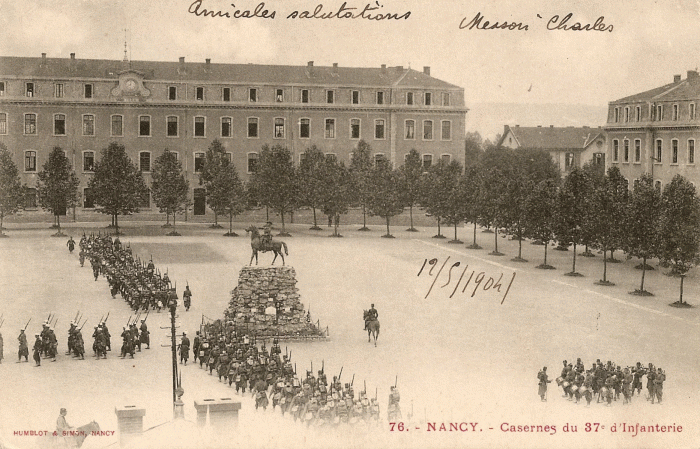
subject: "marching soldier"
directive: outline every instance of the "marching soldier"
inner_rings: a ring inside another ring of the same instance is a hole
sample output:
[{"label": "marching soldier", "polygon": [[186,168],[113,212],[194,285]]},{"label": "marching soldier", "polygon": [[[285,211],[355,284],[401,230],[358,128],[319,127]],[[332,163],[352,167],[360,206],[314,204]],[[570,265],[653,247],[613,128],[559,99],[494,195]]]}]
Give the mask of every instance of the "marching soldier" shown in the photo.
[{"label": "marching soldier", "polygon": [[541,398],[541,401],[546,401],[547,384],[552,382],[548,380],[547,369],[546,365],[538,374],[539,384],[538,393]]},{"label": "marching soldier", "polygon": [[104,343],[106,350],[107,351],[111,351],[111,334],[110,334],[105,321],[100,324],[100,326],[104,339]]},{"label": "marching soldier", "polygon": [[35,334],[35,340],[33,348],[33,358],[36,363],[36,366],[40,366],[41,357],[41,353],[43,345],[42,340],[40,334]]},{"label": "marching soldier", "polygon": [[20,333],[18,337],[19,344],[18,357],[18,363],[21,362],[21,359],[24,355],[25,359],[25,362],[28,362],[28,344],[24,329],[20,329]]},{"label": "marching soldier", "polygon": [[71,236],[67,242],[67,244],[66,244],[69,250],[69,252],[71,255],[75,247],[75,242]]},{"label": "marching soldier", "polygon": [[150,349],[150,332],[148,331],[145,319],[141,319],[140,332],[140,340],[141,344],[146,344],[147,348],[145,349]]},{"label": "marching soldier", "polygon": [[654,403],[654,399],[655,393],[654,388],[654,384],[656,373],[652,363],[649,363],[649,367],[647,373],[647,385],[648,395],[647,400],[651,400],[652,405]]},{"label": "marching soldier", "polygon": [[185,366],[189,357],[190,344],[190,340],[188,338],[186,334],[187,333],[183,331],[180,346],[180,364],[184,362]]},{"label": "marching soldier", "polygon": [[192,294],[189,288],[189,285],[186,285],[186,288],[183,294],[184,305],[186,309],[188,312],[191,305],[191,298]]},{"label": "marching soldier", "polygon": [[193,358],[194,362],[196,362],[199,355],[200,345],[200,331],[196,331],[196,334],[193,341]]},{"label": "marching soldier", "polygon": [[401,413],[399,404],[400,398],[400,394],[395,386],[391,386],[391,392],[389,396],[388,407],[388,420],[391,421],[397,418],[401,419]]},{"label": "marching soldier", "polygon": [[[656,397],[659,404],[661,404],[663,393],[663,383],[666,378],[665,374],[660,367],[658,370],[654,378],[654,393]],[[654,403],[654,399],[652,396],[652,404]]]}]

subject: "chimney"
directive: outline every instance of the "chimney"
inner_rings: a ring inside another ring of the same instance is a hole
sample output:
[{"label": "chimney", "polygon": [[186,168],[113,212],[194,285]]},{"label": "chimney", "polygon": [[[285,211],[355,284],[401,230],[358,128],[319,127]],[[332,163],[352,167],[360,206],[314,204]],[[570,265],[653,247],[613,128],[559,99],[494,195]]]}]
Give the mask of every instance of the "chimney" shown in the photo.
[{"label": "chimney", "polygon": [[338,73],[338,63],[333,63],[333,68],[332,72],[336,74]]},{"label": "chimney", "polygon": [[314,65],[314,61],[308,61],[307,66],[308,67],[313,67]]},{"label": "chimney", "polygon": [[431,72],[430,71],[430,67],[428,66],[424,66],[423,69],[423,73],[428,76],[430,76]]},{"label": "chimney", "polygon": [[543,126],[541,125],[537,125],[538,128],[541,128]]},{"label": "chimney", "polygon": [[553,128],[553,125],[550,125],[550,128]]},{"label": "chimney", "polygon": [[75,53],[70,53],[70,56],[71,60],[75,60]]},{"label": "chimney", "polygon": [[518,128],[521,126],[518,124],[516,124],[515,127]]},{"label": "chimney", "polygon": [[179,57],[179,63],[182,65],[184,65],[185,61],[185,57]]},{"label": "chimney", "polygon": [[382,71],[386,71],[386,64],[381,64],[381,67]]},{"label": "chimney", "polygon": [[396,68],[397,72],[403,72],[404,68],[403,66],[397,66]]},{"label": "chimney", "polygon": [[41,53],[42,59],[40,66],[41,68],[46,67],[47,63],[47,54],[45,53]]},{"label": "chimney", "polygon": [[205,61],[208,67],[210,65],[211,61],[211,59],[210,58],[206,58]]},{"label": "chimney", "polygon": [[679,74],[675,75],[674,76],[674,83],[676,83],[680,82],[681,78],[681,75]]},{"label": "chimney", "polygon": [[687,71],[687,79],[690,80],[698,79],[699,76],[698,71],[694,70],[691,70]]}]

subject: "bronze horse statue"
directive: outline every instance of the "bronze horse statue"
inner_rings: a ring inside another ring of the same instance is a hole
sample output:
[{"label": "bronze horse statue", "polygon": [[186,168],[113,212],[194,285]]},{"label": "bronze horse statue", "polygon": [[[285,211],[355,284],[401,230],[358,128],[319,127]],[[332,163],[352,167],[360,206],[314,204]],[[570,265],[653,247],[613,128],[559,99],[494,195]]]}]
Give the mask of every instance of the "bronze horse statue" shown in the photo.
[{"label": "bronze horse statue", "polygon": [[377,318],[368,320],[369,314],[369,310],[364,310],[364,320],[367,321],[368,339],[369,343],[373,335],[374,338],[374,343],[376,348],[376,342],[379,334],[380,328],[380,324]]},{"label": "bronze horse statue", "polygon": [[[286,243],[282,241],[272,240],[268,243],[263,243],[257,227],[251,225],[244,230],[251,233],[251,243],[252,253],[249,265],[252,265],[253,257],[258,265],[258,251],[264,252],[273,251],[275,255],[272,262],[273,266],[278,254],[282,259],[283,265],[285,264],[284,259],[284,255],[288,255],[288,251]],[[284,247],[284,252],[283,254],[282,247]]]}]

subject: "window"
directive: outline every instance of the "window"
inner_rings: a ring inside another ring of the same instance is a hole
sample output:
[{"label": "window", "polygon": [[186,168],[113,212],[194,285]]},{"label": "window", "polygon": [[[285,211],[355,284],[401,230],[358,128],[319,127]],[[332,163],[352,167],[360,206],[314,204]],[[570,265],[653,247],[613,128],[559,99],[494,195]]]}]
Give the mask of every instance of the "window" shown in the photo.
[{"label": "window", "polygon": [[172,101],[177,100],[177,87],[175,86],[169,86],[168,91],[168,99]]},{"label": "window", "polygon": [[424,103],[427,107],[428,106],[432,104],[432,95],[430,92],[426,92],[424,95]]},{"label": "window", "polygon": [[0,113],[0,135],[8,134],[7,133],[7,114],[5,113]]},{"label": "window", "polygon": [[443,163],[445,164],[449,164],[451,161],[451,155],[449,154],[442,154],[440,158]]},{"label": "window", "polygon": [[379,120],[375,120],[375,139],[384,139],[385,137],[385,121],[382,119],[377,119]]},{"label": "window", "polygon": [[566,170],[570,170],[573,168],[575,160],[575,156],[573,152],[569,152],[565,154],[565,168]]},{"label": "window", "polygon": [[94,208],[94,195],[91,189],[86,187],[83,191],[83,207],[86,208]]},{"label": "window", "polygon": [[197,116],[199,117],[194,117],[194,137],[205,137],[205,117]]},{"label": "window", "polygon": [[222,97],[223,101],[228,102],[232,101],[231,100],[231,89],[228,87],[224,87],[222,90]]},{"label": "window", "polygon": [[618,162],[619,154],[619,141],[617,140],[613,140],[612,161],[614,162]]},{"label": "window", "polygon": [[376,100],[378,105],[380,105],[384,104],[384,92],[382,91],[378,91],[377,93]]},{"label": "window", "polygon": [[30,97],[34,97],[35,93],[35,87],[33,82],[29,82],[25,83],[25,96]]},{"label": "window", "polygon": [[258,118],[248,118],[248,129],[247,136],[250,138],[257,138],[258,136]]},{"label": "window", "polygon": [[673,139],[671,143],[672,143],[672,159],[671,163],[674,164],[678,164],[678,140]]},{"label": "window", "polygon": [[250,88],[249,91],[249,101],[252,102],[257,102],[257,93],[258,93],[256,88]]},{"label": "window", "polygon": [[63,98],[64,96],[64,84],[60,83],[56,83],[55,85],[54,83],[54,94],[55,98]]},{"label": "window", "polygon": [[407,92],[406,95],[406,104],[409,105],[413,105],[414,103],[414,93],[412,92]]},{"label": "window", "polygon": [[636,113],[635,115],[635,119],[637,122],[641,121],[641,107],[639,106],[638,105],[635,109]]},{"label": "window", "polygon": [[168,137],[177,137],[178,135],[178,117],[176,116],[168,116],[166,120],[166,133]]},{"label": "window", "polygon": [[614,110],[614,122],[616,122],[616,123],[620,121],[620,112],[619,108],[616,107]]},{"label": "window", "polygon": [[629,122],[630,118],[630,109],[629,107],[625,107],[624,114],[624,120],[625,122]]},{"label": "window", "polygon": [[36,208],[37,208],[37,196],[36,189],[34,188],[29,188],[25,190],[25,197],[24,195],[25,203],[25,208],[31,209]]},{"label": "window", "polygon": [[374,155],[375,164],[377,167],[382,166],[387,166],[389,161],[383,153],[378,153]]},{"label": "window", "polygon": [[91,84],[85,84],[84,87],[84,98],[89,99],[89,98],[93,98],[93,85]]},{"label": "window", "polygon": [[151,170],[151,153],[149,152],[144,151],[139,153],[139,167],[141,172],[150,172]]},{"label": "window", "polygon": [[66,116],[63,114],[55,114],[54,117],[54,135],[66,135]]},{"label": "window", "polygon": [[635,163],[640,163],[641,161],[641,140],[639,139],[635,139],[634,160]]},{"label": "window", "polygon": [[87,172],[91,172],[94,171],[95,153],[92,151],[87,151],[83,152],[83,171]]},{"label": "window", "polygon": [[150,136],[150,116],[140,116],[139,119],[139,136]]},{"label": "window", "polygon": [[696,107],[695,103],[690,103],[689,106],[689,118],[690,120],[694,120],[696,117],[695,118],[696,112]]},{"label": "window", "polygon": [[84,136],[95,136],[95,116],[93,115],[87,114],[83,116],[83,124],[82,131]]},{"label": "window", "polygon": [[221,120],[221,137],[232,137],[232,118],[230,117],[222,117]]},{"label": "window", "polygon": [[5,94],[5,83],[4,81],[0,81],[0,96],[4,96]]},{"label": "window", "polygon": [[225,160],[230,164],[232,161],[232,154],[231,152],[227,152],[223,155]]},{"label": "window", "polygon": [[432,154],[424,154],[422,157],[422,166],[424,170],[426,170],[430,168],[432,164]]},{"label": "window", "polygon": [[604,167],[605,161],[605,154],[603,153],[594,153],[593,156],[593,162],[595,166],[600,167]]},{"label": "window", "polygon": [[694,164],[694,145],[695,141],[691,139],[689,140],[688,141],[688,152],[687,163],[690,164]]},{"label": "window", "polygon": [[299,137],[302,138],[309,138],[310,136],[310,119],[306,118],[301,118],[299,124]]},{"label": "window", "polygon": [[330,118],[332,119],[326,119],[325,122],[325,133],[324,135],[326,139],[334,139],[335,137],[335,119]]},{"label": "window", "polygon": [[360,92],[356,90],[353,90],[351,94],[351,100],[352,104],[359,104],[360,102]]},{"label": "window", "polygon": [[248,153],[247,164],[247,172],[249,173],[253,173],[257,172],[258,166],[258,154],[256,153]]},{"label": "window", "polygon": [[359,139],[360,137],[360,123],[361,123],[360,119],[351,119],[350,124],[350,138],[353,139]]},{"label": "window", "polygon": [[623,142],[623,162],[627,163],[629,162],[630,150],[629,140],[625,139]]},{"label": "window", "polygon": [[673,120],[675,121],[679,120],[679,108],[678,104],[674,104],[673,107]]},{"label": "window", "polygon": [[283,89],[276,89],[275,101],[278,102],[283,102],[284,100],[284,93]]},{"label": "window", "polygon": [[657,105],[656,110],[656,120],[658,121],[663,120],[663,105]]},{"label": "window", "polygon": [[654,163],[660,164],[662,159],[662,140],[660,139],[656,141],[656,155]]},{"label": "window", "polygon": [[205,100],[204,99],[204,87],[196,87],[195,91],[196,95],[196,100],[201,101]]},{"label": "window", "polygon": [[451,140],[451,121],[442,121],[441,124],[441,140]]},{"label": "window", "polygon": [[281,139],[285,138],[285,119],[283,118],[275,118],[274,125],[274,138]]},{"label": "window", "polygon": [[331,104],[335,103],[334,102],[334,92],[333,90],[330,90],[326,91],[326,103]]},{"label": "window", "polygon": [[445,106],[449,106],[450,104],[450,94],[445,92],[446,93],[442,93],[442,105]]},{"label": "window", "polygon": [[309,91],[308,89],[304,89],[302,90],[301,91],[301,102],[304,103],[309,103]]},{"label": "window", "polygon": [[408,140],[414,140],[415,138],[415,121],[413,120],[406,120],[405,123],[405,139]]},{"label": "window", "polygon": [[433,122],[430,120],[425,120],[423,123],[423,140],[432,140],[433,138]]},{"label": "window", "polygon": [[655,187],[658,192],[661,192],[662,188],[661,181],[655,181]]},{"label": "window", "polygon": [[205,163],[206,157],[205,153],[201,152],[196,152],[194,155],[194,172],[197,173],[202,173]]},{"label": "window", "polygon": [[336,161],[337,159],[337,155],[334,153],[325,153],[325,156],[326,160],[331,161]]},{"label": "window", "polygon": [[37,169],[36,151],[25,151],[25,171],[30,172],[35,172]]},{"label": "window", "polygon": [[27,113],[29,114],[25,114],[25,119],[24,134],[29,135],[33,135],[37,134],[37,115],[32,113]]},{"label": "window", "polygon": [[123,116],[119,115],[113,115],[111,118],[111,136],[122,136],[123,134]]}]

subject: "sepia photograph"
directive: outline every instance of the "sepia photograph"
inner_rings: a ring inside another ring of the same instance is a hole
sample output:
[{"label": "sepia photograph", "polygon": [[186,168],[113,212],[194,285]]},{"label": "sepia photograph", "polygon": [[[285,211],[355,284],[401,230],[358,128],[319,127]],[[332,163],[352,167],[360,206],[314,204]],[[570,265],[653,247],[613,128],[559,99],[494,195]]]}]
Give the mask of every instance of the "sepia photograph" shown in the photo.
[{"label": "sepia photograph", "polygon": [[63,0],[0,1],[0,394],[0,449],[319,448],[700,448],[700,196],[700,165],[695,164],[695,145],[700,143],[700,5],[697,1],[391,0]]}]

